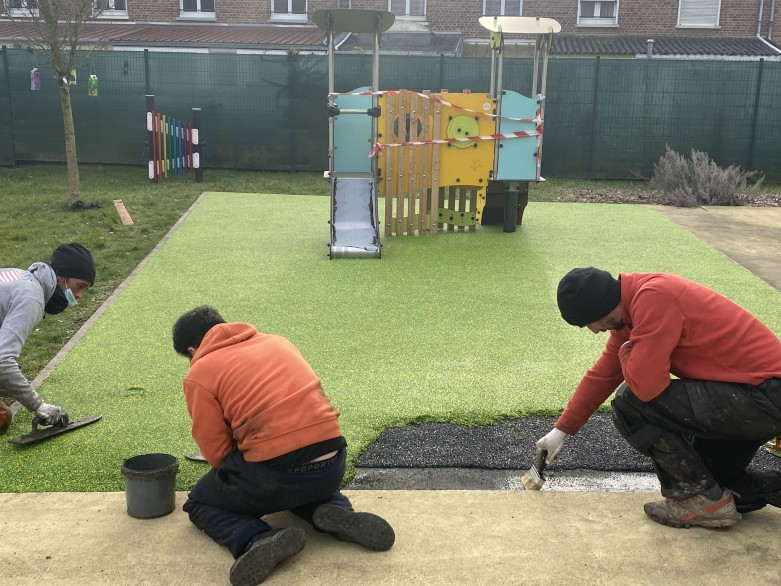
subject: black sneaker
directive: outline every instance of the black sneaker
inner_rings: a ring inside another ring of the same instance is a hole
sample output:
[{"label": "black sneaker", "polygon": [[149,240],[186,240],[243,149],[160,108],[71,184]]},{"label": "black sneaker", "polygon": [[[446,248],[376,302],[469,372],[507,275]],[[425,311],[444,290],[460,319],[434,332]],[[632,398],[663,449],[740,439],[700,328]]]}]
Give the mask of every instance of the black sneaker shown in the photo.
[{"label": "black sneaker", "polygon": [[391,526],[382,518],[371,513],[361,512],[356,512],[331,504],[324,504],[317,507],[313,515],[313,523],[316,528],[332,534],[340,540],[356,543],[368,549],[376,551],[384,551],[390,549],[395,541],[395,534]]},{"label": "black sneaker", "polygon": [[306,532],[299,528],[282,528],[265,532],[256,537],[244,554],[235,561],[230,570],[230,581],[233,586],[255,586],[263,582],[277,565],[283,561],[297,554],[304,548],[306,541]]},{"label": "black sneaker", "polygon": [[758,510],[769,504],[781,508],[781,470],[750,470],[735,483],[730,483],[729,488],[734,494],[737,511],[743,514]]}]

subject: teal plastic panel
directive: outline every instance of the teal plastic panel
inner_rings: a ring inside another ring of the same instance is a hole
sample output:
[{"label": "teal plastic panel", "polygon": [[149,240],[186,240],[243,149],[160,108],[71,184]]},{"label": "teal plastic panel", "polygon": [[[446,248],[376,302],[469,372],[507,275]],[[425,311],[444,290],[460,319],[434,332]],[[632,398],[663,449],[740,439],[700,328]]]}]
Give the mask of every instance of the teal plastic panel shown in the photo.
[{"label": "teal plastic panel", "polygon": [[[539,179],[537,171],[537,158],[534,156],[537,148],[537,136],[499,140],[500,144],[497,174],[496,180],[518,180],[535,181]],[[529,98],[513,91],[506,91],[502,97],[502,118],[500,133],[505,134],[518,131],[533,131],[537,128],[535,122],[520,122],[507,120],[506,118],[535,118],[540,97],[534,98]]]},{"label": "teal plastic panel", "polygon": [[[371,159],[369,155],[372,148],[372,118],[367,115],[353,114],[343,114],[336,118],[334,124],[334,173],[371,173]],[[334,103],[341,109],[361,109],[366,110],[372,107],[372,96],[337,96]],[[368,91],[369,87],[362,87],[351,91],[356,92]]]}]

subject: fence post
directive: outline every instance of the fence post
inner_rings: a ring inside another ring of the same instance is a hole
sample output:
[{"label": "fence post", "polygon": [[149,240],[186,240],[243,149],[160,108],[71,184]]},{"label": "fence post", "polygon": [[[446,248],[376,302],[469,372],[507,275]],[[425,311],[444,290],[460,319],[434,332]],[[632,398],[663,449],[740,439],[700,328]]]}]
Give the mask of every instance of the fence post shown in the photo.
[{"label": "fence post", "polygon": [[7,51],[7,47],[3,44],[2,49],[3,63],[6,82],[6,86],[5,90],[8,97],[8,121],[10,150],[12,158],[12,164],[15,166],[16,159],[14,122],[10,74],[10,70],[8,62]]},{"label": "fence post", "polygon": [[593,178],[594,156],[596,142],[597,124],[598,100],[600,69],[600,56],[597,54],[594,72],[594,77],[592,99],[592,114],[590,134],[590,143],[588,163],[588,174],[589,178]]},{"label": "fence post", "polygon": [[752,170],[754,165],[754,152],[755,148],[756,132],[761,94],[764,64],[764,58],[760,58],[758,66],[757,80],[754,105],[751,122],[749,138],[747,170]]},{"label": "fence post", "polygon": [[150,95],[151,91],[150,75],[149,58],[149,49],[144,49],[144,65],[145,87],[145,93]]},{"label": "fence post", "polygon": [[198,142],[194,146],[194,150],[198,155],[198,165],[195,169],[195,179],[196,183],[203,183],[203,160],[202,156],[204,144],[203,138],[200,131],[201,127],[201,108],[192,108],[192,112],[193,120],[192,125],[193,131],[197,131],[198,137]]},{"label": "fence post", "polygon": [[146,94],[146,112],[148,132],[148,140],[146,145],[149,158],[149,163],[148,176],[151,181],[156,181],[158,176],[156,145],[155,141],[156,139],[155,119],[154,110],[155,112],[154,100],[155,96]]}]

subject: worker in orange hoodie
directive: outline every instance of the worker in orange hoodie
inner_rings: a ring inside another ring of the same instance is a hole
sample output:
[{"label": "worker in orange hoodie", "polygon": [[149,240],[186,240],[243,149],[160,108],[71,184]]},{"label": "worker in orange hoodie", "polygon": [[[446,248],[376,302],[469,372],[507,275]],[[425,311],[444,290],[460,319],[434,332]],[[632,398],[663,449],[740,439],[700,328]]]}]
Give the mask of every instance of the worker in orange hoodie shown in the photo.
[{"label": "worker in orange hoodie", "polygon": [[260,517],[286,509],[313,524],[316,530],[333,534],[337,539],[353,542],[375,551],[389,550],[396,537],[388,522],[370,513],[354,512],[349,500],[339,491],[345,471],[346,441],[341,432],[337,412],[326,397],[317,376],[293,344],[281,336],[260,333],[248,323],[226,323],[216,308],[202,305],[182,315],[173,326],[173,349],[191,361],[182,386],[192,423],[192,435],[211,468],[193,487],[183,507],[193,523],[218,543],[227,546],[236,560],[230,570],[230,582],[235,586],[248,586],[261,583],[280,562],[299,553],[305,545],[306,532],[298,527],[273,528]]},{"label": "worker in orange hoodie", "polygon": [[545,452],[549,464],[561,450],[567,437],[574,435],[604,401],[616,390],[611,404],[614,424],[630,445],[653,460],[664,500],[645,504],[644,510],[652,520],[674,527],[729,527],[741,519],[741,515],[769,505],[781,506],[781,471],[747,469],[756,452],[765,442],[781,434],[781,342],[771,330],[749,312],[713,290],[682,277],[664,273],[621,273],[617,279],[605,271],[591,267],[574,269],[561,278],[557,292],[557,302],[564,321],[595,333],[610,332],[604,352],[581,380],[554,428],[537,442],[538,458]]}]

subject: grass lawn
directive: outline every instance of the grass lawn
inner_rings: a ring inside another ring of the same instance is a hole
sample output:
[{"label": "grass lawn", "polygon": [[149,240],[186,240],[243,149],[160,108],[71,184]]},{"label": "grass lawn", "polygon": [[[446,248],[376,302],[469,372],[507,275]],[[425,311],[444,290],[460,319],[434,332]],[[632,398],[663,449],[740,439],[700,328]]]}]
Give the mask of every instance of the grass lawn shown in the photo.
[{"label": "grass lawn", "polygon": [[[73,418],[102,413],[101,423],[22,450],[0,442],[0,491],[85,491],[122,490],[121,460],[137,454],[160,451],[180,456],[179,489],[189,488],[205,467],[182,459],[183,454],[195,450],[180,385],[188,363],[172,351],[170,327],[179,314],[201,303],[215,304],[229,321],[249,321],[263,331],[287,336],[298,346],[322,379],[324,388],[341,413],[351,467],[361,450],[389,426],[431,420],[470,424],[493,422],[502,417],[559,413],[582,374],[601,350],[605,338],[566,325],[557,314],[554,291],[561,275],[574,266],[594,265],[613,271],[669,271],[685,275],[725,293],[781,333],[778,292],[729,259],[646,207],[597,204],[532,203],[527,209],[522,229],[508,235],[498,227],[480,227],[476,233],[444,233],[432,238],[385,238],[382,260],[326,259],[328,197],[213,193],[206,197],[39,389],[46,399],[66,406]],[[154,215],[144,210],[135,227],[114,226],[114,232],[143,230]],[[11,435],[27,432],[31,415],[23,411],[11,427]],[[98,270],[108,271],[113,257],[98,249]]]}]

